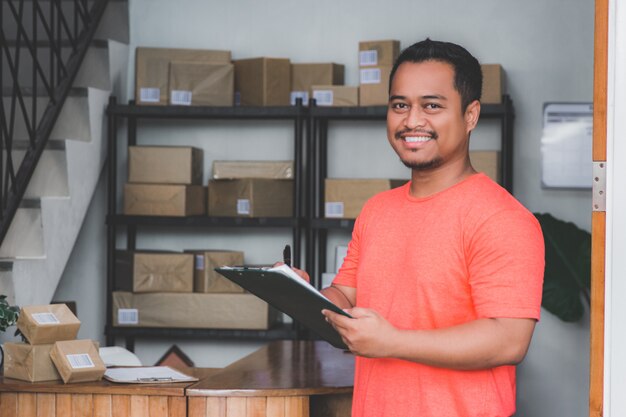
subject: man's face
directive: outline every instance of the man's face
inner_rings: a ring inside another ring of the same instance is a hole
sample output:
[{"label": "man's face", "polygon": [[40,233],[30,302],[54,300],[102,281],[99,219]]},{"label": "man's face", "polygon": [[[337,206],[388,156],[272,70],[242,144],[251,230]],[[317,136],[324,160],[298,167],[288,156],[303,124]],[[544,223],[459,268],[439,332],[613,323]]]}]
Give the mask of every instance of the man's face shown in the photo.
[{"label": "man's face", "polygon": [[464,114],[461,109],[461,97],[454,85],[454,68],[449,64],[438,61],[427,61],[418,63],[405,62],[399,66],[395,74],[391,87],[387,116],[387,133],[389,142],[404,164],[414,170],[431,170],[450,164],[463,164],[467,157],[469,134],[476,124],[481,106],[477,101],[470,104]]}]

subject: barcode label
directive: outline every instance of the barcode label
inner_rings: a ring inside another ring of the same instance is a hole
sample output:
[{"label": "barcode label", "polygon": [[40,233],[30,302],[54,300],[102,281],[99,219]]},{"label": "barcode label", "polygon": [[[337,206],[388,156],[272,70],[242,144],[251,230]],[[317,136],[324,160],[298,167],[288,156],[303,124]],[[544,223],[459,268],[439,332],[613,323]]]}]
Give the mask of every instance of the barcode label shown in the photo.
[{"label": "barcode label", "polygon": [[142,102],[155,103],[159,103],[160,101],[160,89],[158,88],[140,88],[140,101]]},{"label": "barcode label", "polygon": [[120,308],[118,311],[118,324],[133,324],[135,325],[139,324],[138,315],[138,309],[127,309]]},{"label": "barcode label", "polygon": [[42,325],[51,324],[59,324],[60,322],[57,318],[53,313],[46,312],[44,313],[34,313],[33,312],[32,317],[37,323],[38,324]]},{"label": "barcode label", "polygon": [[88,354],[70,354],[65,356],[66,357],[70,365],[73,369],[91,368],[96,367]]},{"label": "barcode label", "polygon": [[317,106],[332,106],[333,104],[334,99],[333,92],[332,90],[314,90],[313,93],[313,97],[316,101]]},{"label": "barcode label", "polygon": [[344,203],[342,202],[326,202],[325,205],[325,217],[330,218],[340,218],[344,217]]},{"label": "barcode label", "polygon": [[238,199],[237,202],[237,213],[243,215],[249,215],[250,213],[250,203],[249,199]]},{"label": "barcode label", "polygon": [[309,100],[309,95],[307,91],[292,91],[290,94],[290,102],[292,106],[297,104],[296,103],[297,98],[301,98],[302,100],[303,105],[307,105]]},{"label": "barcode label", "polygon": [[378,61],[377,50],[366,50],[364,51],[360,51],[359,54],[359,65],[362,66],[373,66],[378,65]]},{"label": "barcode label", "polygon": [[237,92],[234,93],[234,105],[236,106],[240,106],[241,104],[241,93],[237,91]]},{"label": "barcode label", "polygon": [[198,270],[203,270],[205,269],[205,265],[204,262],[205,258],[204,255],[196,255],[195,258],[195,269]]},{"label": "barcode label", "polygon": [[185,90],[171,90],[170,95],[170,101],[172,105],[181,105],[190,106],[192,103],[192,92]]},{"label": "barcode label", "polygon": [[360,69],[360,84],[379,84],[381,81],[381,70],[378,68],[373,68],[369,69]]}]

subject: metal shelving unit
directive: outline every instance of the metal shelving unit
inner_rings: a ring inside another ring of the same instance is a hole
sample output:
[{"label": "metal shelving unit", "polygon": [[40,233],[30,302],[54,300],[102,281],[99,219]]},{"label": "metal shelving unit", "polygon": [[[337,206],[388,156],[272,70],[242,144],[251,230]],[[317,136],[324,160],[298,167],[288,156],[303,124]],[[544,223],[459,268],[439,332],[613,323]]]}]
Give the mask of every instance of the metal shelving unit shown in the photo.
[{"label": "metal shelving unit", "polygon": [[[138,230],[157,227],[175,229],[188,227],[199,228],[286,228],[292,229],[293,239],[293,254],[294,264],[298,266],[301,253],[301,244],[303,227],[304,175],[303,176],[304,126],[308,112],[299,102],[296,106],[274,107],[137,106],[132,102],[127,105],[119,105],[112,96],[107,109],[108,123],[108,193],[107,230],[107,317],[105,330],[107,345],[112,345],[117,337],[124,337],[128,350],[133,350],[135,339],[155,337],[211,338],[249,340],[295,339],[299,334],[297,324],[284,323],[267,330],[191,329],[170,328],[114,327],[112,323],[112,293],[115,287],[115,275],[116,237],[122,228],[126,230],[127,240],[125,249],[135,250]],[[127,216],[117,212],[118,201],[117,178],[118,150],[120,146],[132,146],[137,144],[138,120],[170,120],[176,123],[183,123],[187,120],[283,120],[294,124],[294,212],[291,218],[252,218],[195,216],[183,217],[143,216]],[[128,142],[123,145],[117,134],[121,121],[126,121]]]}]

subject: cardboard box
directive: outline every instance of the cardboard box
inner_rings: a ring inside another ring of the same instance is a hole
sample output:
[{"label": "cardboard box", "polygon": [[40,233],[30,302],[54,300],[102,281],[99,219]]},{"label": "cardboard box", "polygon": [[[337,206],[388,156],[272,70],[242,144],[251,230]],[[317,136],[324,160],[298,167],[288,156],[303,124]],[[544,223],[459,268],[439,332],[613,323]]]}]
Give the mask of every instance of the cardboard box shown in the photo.
[{"label": "cardboard box", "polygon": [[484,173],[496,182],[501,183],[500,153],[497,151],[470,151],[470,160],[472,165],[476,171]]},{"label": "cardboard box", "polygon": [[230,63],[215,63],[193,62],[175,61],[170,63],[169,78],[169,101],[170,105],[219,106],[232,106],[234,102],[234,65]]},{"label": "cardboard box", "polygon": [[360,69],[360,79],[359,102],[360,106],[387,105],[389,98],[389,79],[392,68],[392,66],[380,66],[378,67],[369,67]]},{"label": "cardboard box", "polygon": [[313,85],[342,85],[344,82],[344,74],[345,70],[344,65],[333,63],[296,63],[291,65],[291,92],[290,101],[291,105],[296,105],[296,98],[302,98],[305,105],[308,104],[310,91]]},{"label": "cardboard box", "polygon": [[192,254],[184,253],[147,251],[116,251],[115,275],[116,289],[131,290],[138,293],[145,292],[192,292],[194,284],[194,258]]},{"label": "cardboard box", "polygon": [[330,218],[344,218],[353,219],[357,217],[366,201],[376,194],[384,191],[404,185],[409,180],[379,179],[325,179],[325,217]]},{"label": "cardboard box", "polygon": [[203,180],[203,166],[204,162],[202,149],[191,147],[159,146],[129,146],[129,167],[128,182],[135,183],[168,184],[201,185]]},{"label": "cardboard box", "polygon": [[161,48],[152,48],[138,47],[136,51],[135,84],[135,100],[138,105],[165,105],[169,102],[168,97],[169,68],[170,62],[174,61],[211,62],[230,63],[231,59],[231,51]]},{"label": "cardboard box", "polygon": [[481,67],[483,74],[483,84],[481,96],[481,103],[486,104],[502,104],[502,95],[505,94],[504,81],[504,72],[500,64],[482,64]]},{"label": "cardboard box", "polygon": [[188,294],[166,293],[134,294],[127,292],[113,292],[113,326],[167,327],[182,328],[248,329],[266,330],[279,320],[279,313],[262,300],[251,294],[200,294],[196,293]]},{"label": "cardboard box", "polygon": [[353,86],[343,86],[321,85],[314,85],[311,89],[312,98],[316,100],[316,106],[335,106],[350,107],[359,105],[359,87]]},{"label": "cardboard box", "polygon": [[279,179],[294,179],[294,165],[293,161],[214,161],[212,179],[219,179],[257,178]]},{"label": "cardboard box", "polygon": [[248,106],[285,106],[289,105],[291,86],[290,78],[291,68],[289,59],[275,58],[264,58],[255,58],[238,60],[234,61],[235,69],[235,105]]},{"label": "cardboard box", "polygon": [[400,52],[400,42],[397,40],[381,40],[377,41],[365,41],[359,42],[359,67],[378,66],[392,66],[394,63]]},{"label": "cardboard box", "polygon": [[293,213],[293,180],[244,178],[246,179],[220,180],[213,180],[209,181],[208,215],[213,216],[238,217],[291,217]]},{"label": "cardboard box", "polygon": [[20,313],[17,323],[17,327],[28,341],[31,345],[49,344],[57,341],[70,340],[75,339],[80,327],[80,322],[65,304],[52,304],[50,305],[28,306],[22,307]]},{"label": "cardboard box", "polygon": [[243,265],[244,261],[244,253],[240,251],[212,250],[205,250],[201,251],[195,250],[189,250],[185,252],[192,253],[195,258],[194,281],[193,290],[197,293],[241,293],[245,292],[243,288],[214,271],[215,267],[228,266]]},{"label": "cardboard box", "polygon": [[64,383],[99,381],[103,376],[106,370],[105,366],[98,352],[98,345],[92,340],[73,340],[56,342],[50,352],[50,356]]},{"label": "cardboard box", "polygon": [[124,188],[124,214],[129,215],[160,216],[180,216],[201,215],[206,213],[206,188],[199,185],[168,185],[146,184],[126,184]]},{"label": "cardboard box", "polygon": [[4,361],[4,377],[16,379],[25,381],[34,382],[62,380],[50,357],[53,344],[35,345],[20,343],[5,342],[3,345]]}]

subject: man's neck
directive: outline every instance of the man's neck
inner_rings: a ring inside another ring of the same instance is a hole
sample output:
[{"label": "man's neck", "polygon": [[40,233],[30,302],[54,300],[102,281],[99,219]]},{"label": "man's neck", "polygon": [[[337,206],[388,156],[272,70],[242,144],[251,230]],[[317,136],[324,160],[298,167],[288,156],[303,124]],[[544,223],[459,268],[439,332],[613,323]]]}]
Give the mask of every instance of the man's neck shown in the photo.
[{"label": "man's neck", "polygon": [[476,172],[467,160],[460,164],[451,165],[439,167],[431,170],[412,170],[410,193],[411,197],[422,198],[433,195],[453,186],[466,179]]}]

